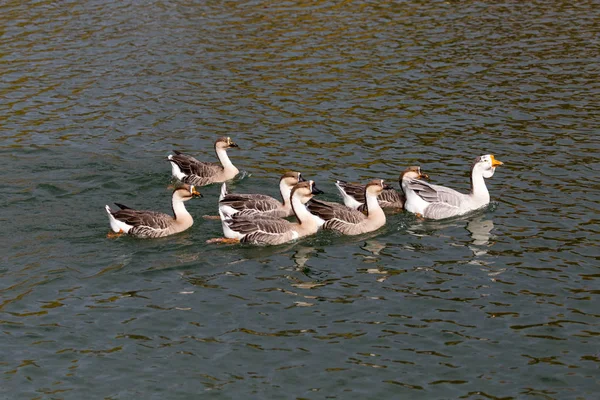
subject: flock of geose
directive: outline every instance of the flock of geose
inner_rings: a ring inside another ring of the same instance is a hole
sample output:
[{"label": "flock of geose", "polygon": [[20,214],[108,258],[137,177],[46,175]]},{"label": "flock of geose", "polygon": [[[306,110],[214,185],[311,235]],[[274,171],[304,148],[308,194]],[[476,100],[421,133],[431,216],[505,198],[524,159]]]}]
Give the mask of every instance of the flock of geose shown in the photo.
[{"label": "flock of geose", "polygon": [[[239,146],[228,137],[222,137],[215,141],[215,150],[220,163],[202,162],[188,155],[178,152],[167,157],[172,167],[172,176],[182,183],[173,191],[172,198],[173,215],[153,211],[137,210],[116,202],[118,211],[106,206],[111,228],[110,237],[126,234],[141,238],[154,238],[167,236],[187,230],[193,223],[193,218],[183,205],[187,200],[201,195],[197,187],[218,183],[222,183],[218,209],[224,237],[208,240],[209,243],[234,243],[241,242],[262,245],[276,245],[314,234],[320,229],[333,230],[345,235],[356,235],[377,230],[387,223],[384,209],[403,209],[427,219],[443,219],[462,215],[489,205],[490,197],[484,179],[492,177],[496,167],[503,164],[490,154],[477,157],[471,168],[471,191],[467,194],[460,193],[452,189],[427,182],[428,176],[421,172],[420,167],[410,167],[404,170],[400,177],[400,192],[378,179],[373,179],[364,186],[336,180],[336,185],[342,196],[344,204],[319,200],[313,197],[321,192],[312,180],[306,181],[299,172],[285,172],[279,182],[282,201],[263,194],[248,194],[228,193],[225,182],[234,178],[239,172],[228,157],[227,150]],[[292,222],[285,219],[293,216],[297,221]]]}]

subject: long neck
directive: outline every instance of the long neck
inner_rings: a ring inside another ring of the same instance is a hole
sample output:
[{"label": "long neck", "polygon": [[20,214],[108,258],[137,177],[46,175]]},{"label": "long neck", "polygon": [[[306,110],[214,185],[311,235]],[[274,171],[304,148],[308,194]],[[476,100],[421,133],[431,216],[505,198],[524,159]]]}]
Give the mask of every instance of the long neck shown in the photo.
[{"label": "long neck", "polygon": [[289,209],[290,207],[290,202],[291,188],[285,183],[283,179],[280,182],[280,192],[282,197],[282,201],[284,208]]},{"label": "long neck", "polygon": [[380,206],[376,195],[371,194],[367,192],[365,192],[367,211],[367,217],[370,219],[376,218],[384,213]]},{"label": "long neck", "polygon": [[311,214],[306,207],[306,205],[301,202],[299,198],[292,196],[291,201],[291,206],[298,220],[298,230],[301,235],[306,234],[314,233],[318,230],[318,226],[314,218]]},{"label": "long neck", "polygon": [[471,195],[475,197],[485,199],[489,202],[489,193],[485,183],[482,170],[476,166],[474,166],[471,173]]},{"label": "long neck", "polygon": [[235,169],[234,165],[233,165],[228,156],[227,153],[226,149],[220,148],[215,148],[215,151],[218,158],[225,170],[228,170]]},{"label": "long neck", "polygon": [[184,202],[179,198],[174,195],[172,201],[172,208],[174,216],[176,222],[186,221],[192,218],[190,214],[185,207]]}]

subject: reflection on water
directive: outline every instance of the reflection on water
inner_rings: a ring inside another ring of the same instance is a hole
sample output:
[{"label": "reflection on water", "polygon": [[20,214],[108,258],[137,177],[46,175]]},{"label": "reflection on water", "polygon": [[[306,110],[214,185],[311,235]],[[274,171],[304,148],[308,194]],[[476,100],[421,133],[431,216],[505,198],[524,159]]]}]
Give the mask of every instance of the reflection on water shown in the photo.
[{"label": "reflection on water", "polygon": [[473,252],[476,257],[485,255],[488,251],[487,248],[490,240],[491,232],[494,227],[493,221],[491,219],[487,219],[483,216],[478,216],[467,222],[466,229],[471,233],[472,243],[469,247]]},{"label": "reflection on water", "polygon": [[491,219],[487,219],[483,216],[478,216],[468,222],[466,228],[471,234],[473,241],[473,245],[482,246],[488,244],[490,237],[491,232],[494,227],[493,221]]}]

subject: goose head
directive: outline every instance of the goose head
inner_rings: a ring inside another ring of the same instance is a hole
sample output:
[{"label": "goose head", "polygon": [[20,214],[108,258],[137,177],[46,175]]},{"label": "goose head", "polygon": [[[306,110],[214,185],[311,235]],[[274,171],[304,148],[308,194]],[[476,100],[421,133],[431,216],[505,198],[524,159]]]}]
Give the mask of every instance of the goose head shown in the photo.
[{"label": "goose head", "polygon": [[384,190],[388,189],[392,189],[392,187],[386,184],[385,184],[384,180],[378,179],[376,179],[371,181],[366,185],[365,192],[366,195],[378,196]]},{"label": "goose head", "polygon": [[429,176],[421,171],[421,168],[418,166],[410,166],[403,171],[399,180],[401,184],[404,179],[412,180],[410,179],[429,179]]},{"label": "goose head", "polygon": [[215,149],[218,150],[226,150],[230,148],[238,148],[239,146],[235,143],[234,143],[230,137],[221,137],[216,140],[215,145]]},{"label": "goose head", "polygon": [[481,172],[484,178],[490,178],[494,175],[495,169],[498,166],[503,165],[503,162],[498,160],[491,154],[486,154],[488,155],[483,155],[476,158],[472,168],[473,171],[477,170]]},{"label": "goose head", "polygon": [[297,198],[302,204],[306,204],[314,195],[324,193],[316,187],[315,182],[311,180],[309,181],[304,181],[296,184],[292,190],[291,195],[291,199]]},{"label": "goose head", "polygon": [[292,187],[300,182],[304,182],[305,180],[302,176],[300,172],[290,171],[291,172],[287,172],[281,176],[280,181],[280,186],[282,185],[291,189]]},{"label": "goose head", "polygon": [[202,197],[202,194],[192,185],[184,184],[174,190],[173,194],[173,198],[182,201],[187,201],[194,197]]}]

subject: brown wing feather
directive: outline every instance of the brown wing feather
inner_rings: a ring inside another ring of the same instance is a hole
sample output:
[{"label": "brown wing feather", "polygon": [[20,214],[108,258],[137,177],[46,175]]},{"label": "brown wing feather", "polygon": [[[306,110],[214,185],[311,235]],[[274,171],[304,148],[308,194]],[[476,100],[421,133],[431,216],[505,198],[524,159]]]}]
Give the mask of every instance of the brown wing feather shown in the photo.
[{"label": "brown wing feather", "polygon": [[316,215],[326,221],[337,219],[345,222],[354,224],[359,223],[367,217],[360,211],[351,209],[342,204],[313,199],[311,199],[307,204],[307,208],[311,213]]},{"label": "brown wing feather", "polygon": [[246,235],[255,232],[262,232],[263,234],[278,235],[290,231],[292,224],[288,221],[280,218],[274,217],[254,215],[242,214],[237,213],[225,220],[228,226],[233,230],[241,234]]},{"label": "brown wing feather", "polygon": [[269,196],[264,195],[258,196],[248,196],[232,194],[228,194],[224,199],[219,202],[219,204],[229,206],[238,211],[247,210],[253,210],[260,213],[276,210],[281,204],[275,199]]},{"label": "brown wing feather", "polygon": [[134,227],[144,226],[156,229],[166,229],[173,220],[171,216],[160,212],[141,210],[135,210],[129,208],[113,212],[111,213],[116,219]]},{"label": "brown wing feather", "polygon": [[195,158],[181,153],[176,151],[176,154],[171,157],[169,161],[174,162],[184,174],[189,175],[196,175],[200,177],[208,177],[212,175],[217,174],[223,171],[223,167],[219,164],[210,162],[203,162],[199,161]]},{"label": "brown wing feather", "polygon": [[364,185],[355,184],[346,182],[338,181],[338,185],[350,196],[354,198],[358,202],[362,203],[366,202],[364,193],[365,189]]},{"label": "brown wing feather", "polygon": [[378,202],[382,208],[403,208],[405,202],[405,198],[404,194],[399,192],[394,189],[388,189],[383,191],[378,197]]}]

